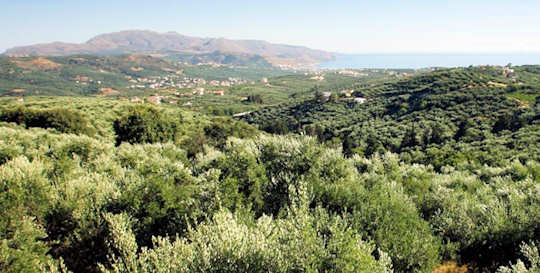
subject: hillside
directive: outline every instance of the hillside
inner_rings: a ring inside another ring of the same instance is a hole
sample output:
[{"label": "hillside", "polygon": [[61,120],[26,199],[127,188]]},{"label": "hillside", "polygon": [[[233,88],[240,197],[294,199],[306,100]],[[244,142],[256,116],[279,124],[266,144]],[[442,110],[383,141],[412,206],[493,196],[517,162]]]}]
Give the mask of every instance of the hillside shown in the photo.
[{"label": "hillside", "polygon": [[[186,36],[173,32],[161,33],[150,31],[131,30],[99,35],[81,44],[72,44],[59,42],[18,47],[6,50],[5,54],[9,56],[62,56],[83,54],[104,55],[112,55],[136,53],[141,54],[160,54],[164,56],[182,54],[198,55],[205,54],[229,54],[229,56],[249,56],[249,58],[264,58],[266,62],[275,65],[287,65],[293,63],[297,65],[309,65],[330,60],[334,57],[332,53],[310,49],[305,47],[275,44],[263,41],[251,40],[232,40],[221,38],[203,38]],[[221,62],[226,64],[226,59]]]},{"label": "hillside", "polygon": [[513,74],[505,74],[502,67],[481,67],[446,69],[423,74],[406,79],[389,81],[357,89],[353,95],[366,100],[361,104],[349,98],[336,97],[327,101],[323,98],[312,98],[304,101],[264,108],[246,115],[241,118],[269,132],[282,134],[292,132],[317,136],[321,141],[342,143],[344,152],[350,155],[357,154],[366,156],[387,151],[401,154],[405,161],[432,164],[439,168],[451,162],[468,161],[482,163],[492,163],[504,155],[538,160],[540,152],[537,141],[540,117],[539,103],[540,89],[539,74],[534,66],[513,67]]},{"label": "hillside", "polygon": [[0,57],[0,92],[4,94],[19,95],[108,95],[102,90],[114,90],[109,93],[119,94],[130,84],[129,80],[133,78],[174,75],[181,70],[178,66],[160,59],[147,56],[141,56],[127,55],[115,57],[101,57],[84,55],[65,57],[28,57],[20,58]]},{"label": "hillside", "polygon": [[419,70],[353,70],[298,72],[266,67],[243,67],[228,65],[196,65],[143,55],[98,56],[89,55],[77,55],[73,56],[43,57],[12,57],[0,56],[0,96],[9,96],[24,99],[30,96],[86,96],[109,97],[121,100],[147,100],[157,96],[160,100],[152,103],[171,103],[184,108],[221,115],[231,115],[256,110],[262,107],[293,101],[304,100],[315,92],[340,91],[349,92],[353,89],[394,80],[398,78],[423,72]]},{"label": "hillside", "polygon": [[[401,86],[408,82],[410,93],[387,91],[374,93],[370,100],[357,107],[344,102],[304,103],[302,116],[312,115],[311,124],[326,124],[324,118],[336,124],[336,136],[347,123],[357,135],[343,140],[332,139],[322,145],[315,137],[293,135],[283,136],[268,135],[241,121],[208,116],[169,105],[152,106],[103,98],[29,97],[22,103],[6,97],[0,100],[0,203],[1,272],[144,272],[290,272],[421,272],[494,272],[510,265],[535,268],[540,222],[539,104],[522,105],[502,89],[480,88],[461,90],[431,85],[467,74],[479,80],[485,74],[470,70],[458,69],[417,76],[393,82]],[[368,144],[353,148],[348,145],[368,134]],[[395,150],[386,144],[394,142],[401,149]],[[464,120],[456,131],[454,120]],[[333,133],[327,126],[322,132]],[[404,131],[406,141],[398,135]],[[324,140],[325,135],[313,134]]]},{"label": "hillside", "polygon": [[[75,56],[43,57],[14,57],[0,56],[0,95],[22,96],[35,95],[55,95],[94,96],[98,95],[133,96],[153,92],[157,89],[193,87],[196,81],[202,79],[209,82],[213,80],[227,81],[231,78],[246,80],[259,80],[263,77],[288,74],[288,72],[270,68],[250,68],[204,65],[192,65],[179,63],[145,55],[96,56],[92,55],[73,55]],[[156,83],[155,88],[149,88]]]},{"label": "hillside", "polygon": [[178,62],[186,63],[194,65],[199,64],[216,64],[231,65],[243,67],[264,68],[271,68],[272,64],[262,56],[243,53],[226,53],[219,51],[214,51],[210,53],[191,54],[189,53],[173,53],[167,54],[163,57],[166,59]]}]

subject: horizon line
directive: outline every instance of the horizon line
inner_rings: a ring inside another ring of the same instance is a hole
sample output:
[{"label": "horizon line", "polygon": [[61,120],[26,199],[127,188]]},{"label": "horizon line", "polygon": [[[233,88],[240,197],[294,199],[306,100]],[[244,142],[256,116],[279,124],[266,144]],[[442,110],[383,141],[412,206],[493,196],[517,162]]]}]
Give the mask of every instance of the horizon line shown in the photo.
[{"label": "horizon line", "polygon": [[84,41],[78,42],[53,41],[45,42],[40,42],[24,45],[18,45],[3,49],[1,55],[5,55],[8,50],[15,48],[57,43],[80,44],[85,44],[94,38],[102,35],[126,32],[134,32],[138,31],[143,32],[152,32],[163,35],[172,33],[184,36],[205,39],[224,39],[236,41],[261,41],[273,44],[308,48],[314,50],[324,51],[336,55],[373,55],[377,54],[382,55],[400,55],[411,54],[425,55],[430,54],[434,55],[441,54],[514,54],[540,54],[540,50],[536,51],[510,50],[506,51],[428,51],[377,51],[355,52],[342,52],[314,47],[310,45],[305,45],[293,43],[275,42],[264,39],[248,38],[233,38],[221,36],[217,36],[213,37],[209,36],[188,34],[189,35],[183,34],[175,30],[163,31],[148,29],[139,29],[135,29],[113,30],[106,32],[95,34]]}]

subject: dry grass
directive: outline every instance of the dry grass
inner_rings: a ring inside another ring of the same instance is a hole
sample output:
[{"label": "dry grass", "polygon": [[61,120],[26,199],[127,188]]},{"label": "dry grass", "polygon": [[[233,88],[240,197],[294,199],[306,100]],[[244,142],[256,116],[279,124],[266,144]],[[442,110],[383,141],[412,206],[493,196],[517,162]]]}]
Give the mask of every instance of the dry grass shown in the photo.
[{"label": "dry grass", "polygon": [[507,84],[496,82],[489,81],[488,83],[490,86],[501,87],[507,87]]},{"label": "dry grass", "polygon": [[457,263],[453,262],[446,262],[442,264],[437,266],[434,270],[433,273],[467,273],[468,271],[468,269],[466,265],[458,266]]},{"label": "dry grass", "polygon": [[107,96],[116,95],[120,93],[120,92],[111,88],[100,88],[100,94],[99,92],[98,96]]},{"label": "dry grass", "polygon": [[51,70],[59,68],[61,65],[52,61],[49,60],[42,57],[41,57],[26,61],[20,60],[15,60],[14,63],[21,68],[30,69],[47,70]]}]

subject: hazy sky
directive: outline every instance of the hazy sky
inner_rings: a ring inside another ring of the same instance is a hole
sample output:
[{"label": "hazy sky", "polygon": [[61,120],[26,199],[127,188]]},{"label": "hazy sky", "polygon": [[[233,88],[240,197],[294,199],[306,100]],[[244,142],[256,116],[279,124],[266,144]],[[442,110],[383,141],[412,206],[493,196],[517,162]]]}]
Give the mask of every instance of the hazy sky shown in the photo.
[{"label": "hazy sky", "polygon": [[187,1],[91,0],[87,1],[73,0],[0,0],[0,52],[13,46],[56,41],[83,42],[98,34],[129,29],[144,29],[162,32],[175,31],[187,35],[206,37],[222,37],[234,39],[257,39],[346,53],[406,52],[540,52],[540,0],[461,0],[449,1],[429,0],[329,1],[309,0],[235,1],[218,0],[210,1]]}]

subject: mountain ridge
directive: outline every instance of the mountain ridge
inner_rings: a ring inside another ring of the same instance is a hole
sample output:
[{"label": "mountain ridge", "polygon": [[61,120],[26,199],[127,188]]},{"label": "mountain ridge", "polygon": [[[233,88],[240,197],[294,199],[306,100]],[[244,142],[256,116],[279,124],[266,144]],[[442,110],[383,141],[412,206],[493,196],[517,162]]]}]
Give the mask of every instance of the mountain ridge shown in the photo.
[{"label": "mountain ridge", "polygon": [[173,31],[162,33],[149,30],[128,30],[116,32],[101,34],[91,38],[83,43],[69,43],[59,42],[45,43],[16,47],[6,50],[4,54],[10,56],[64,56],[82,54],[107,55],[113,55],[131,53],[139,54],[158,53],[166,54],[175,53],[202,54],[216,52],[258,55],[263,57],[274,65],[281,65],[295,63],[302,65],[311,65],[331,60],[335,57],[334,53],[298,46],[272,43],[260,40],[235,40],[223,38],[203,38],[183,35]]}]

